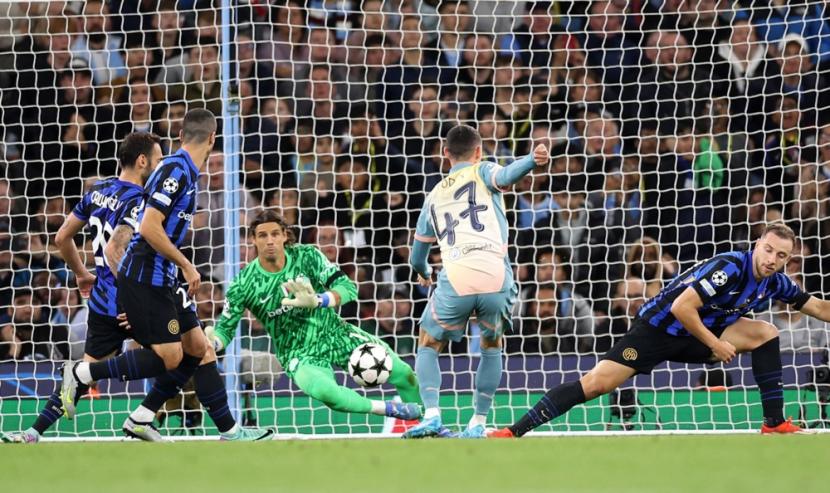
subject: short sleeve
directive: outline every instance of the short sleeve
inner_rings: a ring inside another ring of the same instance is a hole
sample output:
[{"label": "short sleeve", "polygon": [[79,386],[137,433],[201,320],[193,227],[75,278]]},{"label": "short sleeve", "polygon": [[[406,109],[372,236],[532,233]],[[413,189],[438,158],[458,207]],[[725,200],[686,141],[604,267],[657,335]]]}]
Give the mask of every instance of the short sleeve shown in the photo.
[{"label": "short sleeve", "polygon": [[806,302],[810,299],[811,295],[805,292],[784,273],[779,272],[774,275],[774,288],[770,296],[772,298],[791,305],[796,310],[800,310]]},{"label": "short sleeve", "polygon": [[503,167],[493,162],[482,162],[479,166],[478,171],[479,175],[486,185],[488,189],[494,192],[504,192],[506,189],[499,188],[496,182],[496,177],[498,173]]},{"label": "short sleeve", "polygon": [[415,239],[427,243],[434,243],[437,239],[433,224],[430,217],[430,200],[428,199],[424,204],[420,213],[416,226]]},{"label": "short sleeve", "polygon": [[126,200],[122,205],[122,208],[119,212],[120,220],[116,226],[125,225],[129,226],[134,230],[138,230],[138,218],[141,210],[142,196],[139,194]]},{"label": "short sleeve", "polygon": [[722,295],[736,288],[740,282],[741,278],[741,268],[734,262],[724,259],[716,257],[700,266],[692,273],[690,278],[686,283],[697,292],[703,302],[705,303],[714,298]]},{"label": "short sleeve", "polygon": [[146,207],[151,207],[158,210],[163,213],[165,217],[169,216],[173,206],[182,194],[186,193],[189,186],[187,172],[177,163],[171,163],[164,166],[158,170],[158,176],[153,179],[148,185]]},{"label": "short sleeve", "polygon": [[81,201],[78,202],[73,209],[72,212],[77,218],[84,222],[88,221],[91,214],[90,208],[91,206],[91,191],[82,197]]}]

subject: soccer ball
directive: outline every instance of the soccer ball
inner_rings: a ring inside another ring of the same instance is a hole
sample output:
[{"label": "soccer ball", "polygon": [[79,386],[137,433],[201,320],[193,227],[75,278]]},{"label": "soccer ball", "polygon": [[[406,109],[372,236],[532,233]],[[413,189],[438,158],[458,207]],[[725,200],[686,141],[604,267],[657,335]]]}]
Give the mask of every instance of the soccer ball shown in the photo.
[{"label": "soccer ball", "polygon": [[352,353],[349,359],[348,371],[356,383],[364,387],[374,387],[385,383],[389,378],[392,367],[392,360],[384,347],[381,345],[373,343],[364,343],[357,347]]}]

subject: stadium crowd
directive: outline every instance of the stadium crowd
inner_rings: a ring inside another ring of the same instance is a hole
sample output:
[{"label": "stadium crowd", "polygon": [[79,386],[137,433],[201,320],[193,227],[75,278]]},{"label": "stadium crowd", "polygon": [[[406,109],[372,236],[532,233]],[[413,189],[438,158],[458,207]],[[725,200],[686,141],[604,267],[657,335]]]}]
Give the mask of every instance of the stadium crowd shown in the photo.
[{"label": "stadium crowd", "polygon": [[[415,222],[424,197],[449,169],[441,151],[442,136],[459,121],[478,127],[486,159],[505,164],[542,142],[552,148],[553,160],[505,195],[520,294],[507,352],[555,354],[604,352],[626,329],[637,309],[679,271],[720,251],[748,248],[766,222],[783,218],[803,238],[787,270],[813,294],[830,294],[830,119],[826,110],[830,101],[830,10],[820,1],[643,0],[543,1],[514,2],[431,0],[240,0],[231,44],[236,48],[242,141],[240,160],[242,191],[225,191],[221,137],[204,175],[189,253],[208,281],[197,295],[202,318],[216,317],[222,300],[225,193],[237,193],[245,215],[261,207],[277,208],[295,226],[302,241],[315,244],[359,284],[359,301],[343,308],[344,316],[385,339],[402,354],[411,354],[428,291],[418,286],[407,261]],[[0,36],[0,149],[4,175],[0,180],[0,360],[77,358],[82,350],[86,309],[53,244],[56,231],[84,190],[98,177],[114,175],[117,143],[130,132],[143,129],[161,135],[166,153],[177,150],[181,120],[187,108],[205,107],[221,115],[221,30],[216,2],[189,0],[91,0],[7,3],[6,30]],[[781,329],[784,350],[809,351],[827,346],[828,328],[777,305],[763,315]],[[261,327],[251,323],[252,346],[264,350]],[[254,256],[243,236],[243,262]],[[453,347],[454,352],[473,350],[464,342]],[[84,237],[87,253],[98,238]]]}]

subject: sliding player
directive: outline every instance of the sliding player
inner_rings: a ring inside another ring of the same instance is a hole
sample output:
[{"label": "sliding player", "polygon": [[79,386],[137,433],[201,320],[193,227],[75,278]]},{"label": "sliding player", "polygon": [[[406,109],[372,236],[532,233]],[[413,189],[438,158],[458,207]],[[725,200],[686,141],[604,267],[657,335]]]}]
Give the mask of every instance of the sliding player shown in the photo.
[{"label": "sliding player", "polygon": [[[334,264],[330,263],[316,247],[308,245],[296,245],[294,236],[284,219],[274,211],[266,210],[258,213],[250,223],[249,232],[256,248],[257,257],[239,273],[229,286],[222,315],[215,328],[209,327],[205,331],[217,351],[227,346],[235,335],[240,318],[247,309],[261,322],[273,340],[276,356],[286,373],[302,391],[334,410],[355,413],[368,413],[409,420],[421,417],[417,380],[411,368],[381,340],[342,320],[333,308],[357,299],[356,285]],[[350,355],[356,347],[367,342],[384,346],[392,359],[393,365],[388,382],[397,389],[403,402],[371,400],[346,387],[336,384],[331,365],[346,369]]]},{"label": "sliding player", "polygon": [[642,307],[629,332],[580,380],[563,384],[551,390],[517,423],[487,435],[495,438],[520,437],[535,428],[562,415],[575,406],[612,391],[637,373],[649,373],[657,364],[667,361],[690,363],[730,362],[737,353],[751,352],[753,375],[759,388],[764,418],[760,433],[798,433],[804,431],[783,416],[783,385],[778,332],[771,323],[743,317],[756,308],[766,306],[770,299],[784,301],[803,313],[830,322],[830,301],[819,300],[805,293],[781,271],[789,260],[796,240],[794,232],[784,224],[776,223],[767,226],[751,252],[734,251],[718,255],[697,265],[679,276]]}]

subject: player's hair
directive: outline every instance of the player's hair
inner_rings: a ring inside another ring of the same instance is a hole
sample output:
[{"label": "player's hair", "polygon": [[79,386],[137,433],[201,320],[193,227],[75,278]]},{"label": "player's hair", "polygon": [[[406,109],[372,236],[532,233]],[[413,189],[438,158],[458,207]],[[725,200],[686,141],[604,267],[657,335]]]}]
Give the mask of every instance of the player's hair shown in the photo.
[{"label": "player's hair", "polygon": [[446,147],[448,152],[453,159],[457,160],[470,157],[473,152],[481,143],[481,138],[477,130],[468,125],[461,124],[456,126],[449,131],[446,138]]},{"label": "player's hair", "polygon": [[124,168],[133,168],[139,156],[143,154],[149,159],[155,144],[160,144],[161,140],[159,136],[153,133],[143,132],[133,132],[125,137],[118,149],[118,156],[119,164]]},{"label": "player's hair", "polygon": [[288,246],[292,245],[296,243],[296,237],[290,225],[285,219],[285,218],[273,209],[263,209],[256,214],[249,224],[248,231],[249,236],[255,236],[256,228],[260,225],[268,223],[276,223],[282,227],[286,237],[285,245]]},{"label": "player's hair", "polygon": [[769,224],[765,227],[761,237],[763,237],[770,233],[775,235],[780,238],[790,240],[795,246],[796,242],[796,236],[794,232],[790,227],[785,224],[781,222],[776,222]]},{"label": "player's hair", "polygon": [[213,113],[209,110],[200,108],[190,110],[185,114],[182,125],[182,143],[192,142],[198,144],[204,143],[209,139],[210,135],[216,131],[217,127],[216,119]]}]

